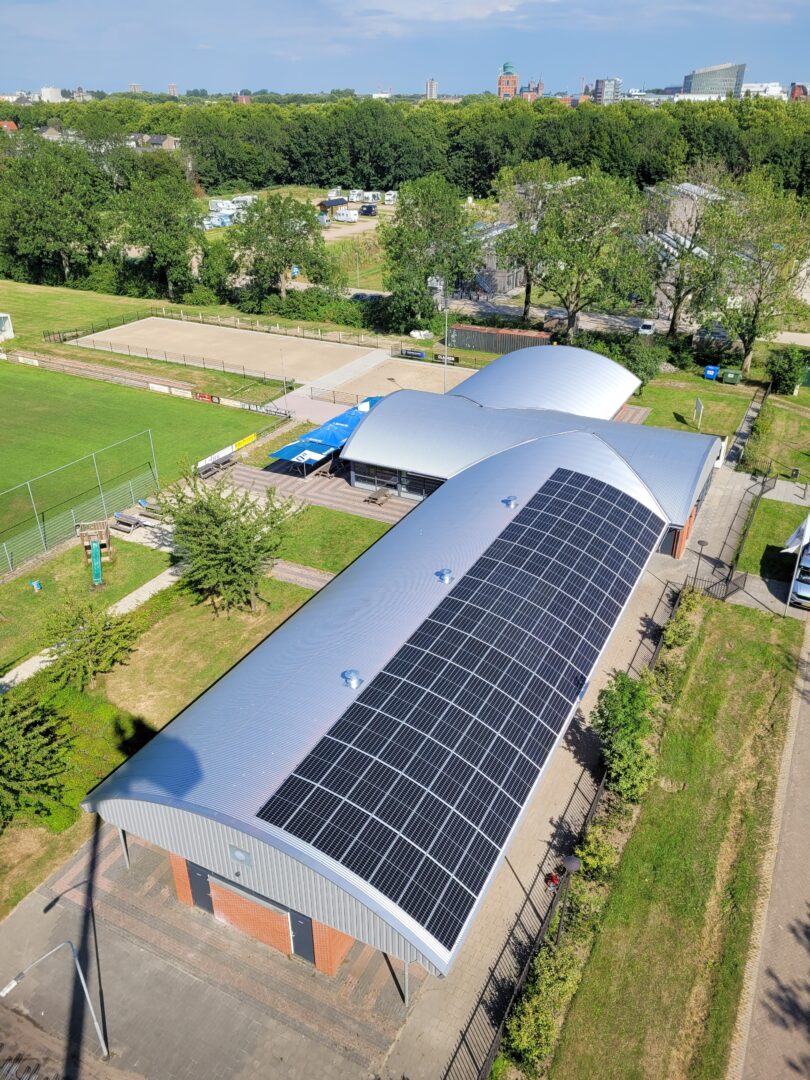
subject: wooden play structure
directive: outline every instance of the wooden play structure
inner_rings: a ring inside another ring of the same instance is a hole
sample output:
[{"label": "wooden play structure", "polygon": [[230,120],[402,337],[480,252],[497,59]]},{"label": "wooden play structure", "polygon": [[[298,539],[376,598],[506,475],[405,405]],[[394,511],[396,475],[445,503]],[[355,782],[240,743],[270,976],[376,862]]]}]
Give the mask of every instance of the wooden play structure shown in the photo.
[{"label": "wooden play structure", "polygon": [[77,529],[83,549],[85,563],[90,565],[93,541],[98,542],[102,562],[111,562],[113,557],[109,522],[105,520],[92,522],[78,523]]}]

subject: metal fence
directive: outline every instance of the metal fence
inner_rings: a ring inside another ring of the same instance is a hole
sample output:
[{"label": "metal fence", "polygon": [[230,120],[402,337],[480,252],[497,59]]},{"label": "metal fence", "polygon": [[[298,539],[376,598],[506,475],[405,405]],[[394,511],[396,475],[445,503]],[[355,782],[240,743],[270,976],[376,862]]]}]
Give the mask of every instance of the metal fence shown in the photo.
[{"label": "metal fence", "polygon": [[4,491],[0,492],[0,574],[14,571],[31,559],[44,554],[76,535],[76,527],[82,521],[108,518],[160,489],[151,431],[148,429]]},{"label": "metal fence", "polygon": [[401,340],[390,347],[390,355],[394,358],[412,359],[432,363],[442,364],[446,363],[450,366],[467,368],[479,369],[491,363],[491,358],[446,350],[443,346],[427,346],[421,347],[418,342],[407,342]]},{"label": "metal fence", "polygon": [[324,401],[334,404],[338,404],[357,405],[363,398],[359,395],[337,390],[328,389],[326,388],[310,387],[310,399]]}]

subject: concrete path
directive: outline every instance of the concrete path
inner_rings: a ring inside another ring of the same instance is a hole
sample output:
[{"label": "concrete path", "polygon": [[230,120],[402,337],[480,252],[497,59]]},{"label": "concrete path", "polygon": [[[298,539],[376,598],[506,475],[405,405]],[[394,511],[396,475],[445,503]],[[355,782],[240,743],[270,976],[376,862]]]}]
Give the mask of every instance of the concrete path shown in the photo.
[{"label": "concrete path", "polygon": [[770,897],[754,931],[737,1036],[727,1080],[775,1080],[782,1077],[810,1077],[810,864],[808,838],[810,815],[810,628],[806,631],[780,779],[769,863]]},{"label": "concrete path", "polygon": [[724,461],[724,467],[735,470],[740,461],[745,445],[752,432],[753,426],[759,414],[764,398],[764,392],[760,387],[752,398],[750,402]]},{"label": "concrete path", "polygon": [[810,511],[810,494],[805,484],[783,479],[778,479],[774,487],[764,493],[764,498],[798,505],[807,506]]},{"label": "concrete path", "polygon": [[806,332],[797,332],[787,331],[776,334],[774,339],[777,343],[784,344],[799,345],[810,349],[810,333]]}]

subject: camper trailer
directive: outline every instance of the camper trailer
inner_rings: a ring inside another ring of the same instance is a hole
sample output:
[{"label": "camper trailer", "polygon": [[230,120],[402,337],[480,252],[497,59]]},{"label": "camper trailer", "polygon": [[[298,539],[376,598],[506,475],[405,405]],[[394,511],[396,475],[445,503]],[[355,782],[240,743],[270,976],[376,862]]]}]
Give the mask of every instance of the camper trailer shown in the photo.
[{"label": "camper trailer", "polygon": [[334,212],[334,220],[341,222],[356,222],[358,219],[358,211],[354,209],[350,209],[346,207],[341,207]]},{"label": "camper trailer", "polygon": [[393,190],[385,192],[384,201],[385,205],[395,205],[397,201],[398,197],[398,192]]},{"label": "camper trailer", "polygon": [[353,203],[359,202],[363,202],[364,192],[360,189],[350,189],[349,194],[349,201]]}]

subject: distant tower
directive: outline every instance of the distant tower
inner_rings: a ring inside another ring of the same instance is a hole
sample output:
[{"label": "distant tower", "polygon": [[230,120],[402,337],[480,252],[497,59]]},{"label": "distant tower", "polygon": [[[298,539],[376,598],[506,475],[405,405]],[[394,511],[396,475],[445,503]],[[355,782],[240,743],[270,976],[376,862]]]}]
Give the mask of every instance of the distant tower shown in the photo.
[{"label": "distant tower", "polygon": [[518,76],[512,64],[506,61],[502,67],[498,77],[497,86],[498,97],[503,100],[507,100],[515,98],[518,93]]},{"label": "distant tower", "polygon": [[142,92],[142,88],[141,84],[135,83],[131,83],[129,86],[129,92],[134,94],[138,94]]},{"label": "distant tower", "polygon": [[436,78],[427,78],[425,96],[426,100],[436,100],[438,97],[438,84]]},{"label": "distant tower", "polygon": [[177,84],[171,82],[168,86],[168,95],[172,97],[178,97],[178,89]]}]

